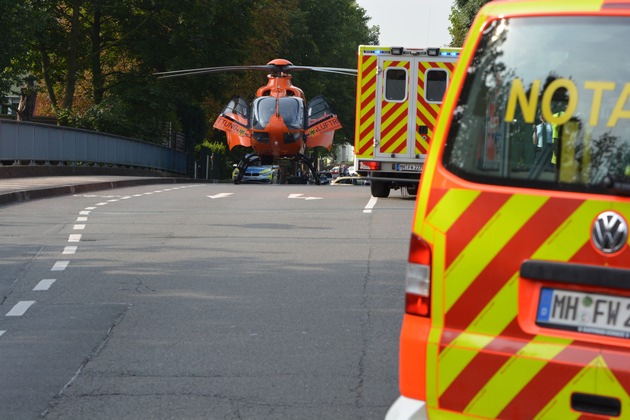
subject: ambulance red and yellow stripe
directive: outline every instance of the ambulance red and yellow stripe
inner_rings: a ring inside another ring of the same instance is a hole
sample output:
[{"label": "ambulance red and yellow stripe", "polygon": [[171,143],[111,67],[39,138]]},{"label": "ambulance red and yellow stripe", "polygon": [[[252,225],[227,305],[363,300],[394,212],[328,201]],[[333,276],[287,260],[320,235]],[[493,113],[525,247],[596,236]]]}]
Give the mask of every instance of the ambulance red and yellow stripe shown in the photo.
[{"label": "ambulance red and yellow stripe", "polygon": [[362,55],[359,62],[357,98],[356,111],[358,124],[356,128],[355,153],[358,157],[372,157],[374,153],[374,141],[376,110],[377,78],[377,73],[376,69],[378,62],[377,56],[373,55]]}]

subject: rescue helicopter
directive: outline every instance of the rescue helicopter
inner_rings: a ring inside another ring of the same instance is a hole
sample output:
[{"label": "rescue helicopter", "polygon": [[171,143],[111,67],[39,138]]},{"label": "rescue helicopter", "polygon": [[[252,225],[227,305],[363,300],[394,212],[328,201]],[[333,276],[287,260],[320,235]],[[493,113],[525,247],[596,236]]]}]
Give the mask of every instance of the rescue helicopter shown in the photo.
[{"label": "rescue helicopter", "polygon": [[247,168],[254,164],[270,165],[281,159],[289,159],[304,163],[310,171],[316,183],[321,183],[311,159],[305,155],[305,148],[323,147],[330,151],[332,147],[334,132],[342,127],[324,96],[317,96],[307,102],[303,90],[292,84],[291,72],[309,70],[327,73],[356,76],[358,70],[345,68],[304,66],[297,66],[285,59],[275,59],[264,65],[252,65],[213,67],[171,71],[156,73],[159,78],[194,76],[227,71],[256,70],[268,72],[266,85],[257,89],[255,97],[251,103],[240,96],[234,96],[228,103],[215,121],[213,127],[226,133],[228,146],[230,150],[237,146],[242,146],[253,149],[253,153],[247,154],[237,165],[238,173],[233,183],[240,183]]}]

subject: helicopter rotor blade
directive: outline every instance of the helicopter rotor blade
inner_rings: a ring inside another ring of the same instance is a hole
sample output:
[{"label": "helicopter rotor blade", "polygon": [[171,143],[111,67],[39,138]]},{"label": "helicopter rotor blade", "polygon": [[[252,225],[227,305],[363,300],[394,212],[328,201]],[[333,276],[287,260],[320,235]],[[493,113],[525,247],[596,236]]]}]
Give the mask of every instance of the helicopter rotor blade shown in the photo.
[{"label": "helicopter rotor blade", "polygon": [[329,73],[347,75],[352,76],[356,76],[358,72],[358,69],[343,68],[327,67],[305,66],[290,66],[287,68],[287,72],[292,71],[308,70]]},{"label": "helicopter rotor blade", "polygon": [[168,78],[185,76],[200,75],[222,72],[250,70],[266,71],[272,73],[289,73],[293,71],[309,70],[314,71],[353,76],[357,75],[357,69],[326,67],[304,66],[295,66],[290,64],[284,65],[268,64],[266,65],[252,65],[230,66],[213,67],[188,69],[160,72],[154,73],[159,78]]},{"label": "helicopter rotor blade", "polygon": [[273,71],[277,70],[277,66],[271,65],[248,65],[246,66],[231,66],[213,67],[177,70],[153,73],[160,78],[167,78],[183,76],[198,75],[221,72],[249,70]]}]

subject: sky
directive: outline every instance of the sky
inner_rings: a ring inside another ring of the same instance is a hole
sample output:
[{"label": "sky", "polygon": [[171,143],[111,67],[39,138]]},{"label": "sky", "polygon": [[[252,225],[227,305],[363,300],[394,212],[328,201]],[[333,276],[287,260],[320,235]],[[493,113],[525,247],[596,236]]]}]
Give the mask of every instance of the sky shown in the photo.
[{"label": "sky", "polygon": [[449,18],[452,0],[356,0],[357,4],[366,10],[366,15],[370,17],[369,26],[378,25],[380,29],[380,45],[385,46],[420,47],[441,47],[449,44],[451,39],[448,29],[450,23]]}]

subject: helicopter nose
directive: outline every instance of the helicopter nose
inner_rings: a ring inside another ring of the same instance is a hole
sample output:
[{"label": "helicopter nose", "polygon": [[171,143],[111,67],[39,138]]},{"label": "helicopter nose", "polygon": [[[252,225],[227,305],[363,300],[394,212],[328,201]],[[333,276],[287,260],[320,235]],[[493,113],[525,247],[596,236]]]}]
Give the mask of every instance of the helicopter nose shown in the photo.
[{"label": "helicopter nose", "polygon": [[280,115],[275,115],[271,117],[268,126],[268,130],[271,142],[277,144],[283,140],[285,134],[288,130],[285,123],[283,119]]}]

